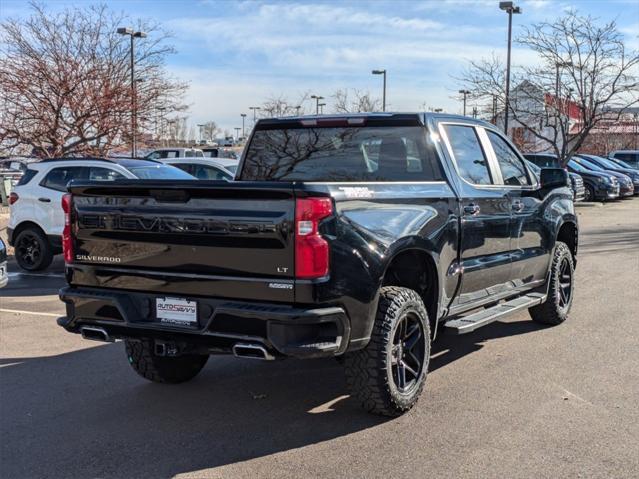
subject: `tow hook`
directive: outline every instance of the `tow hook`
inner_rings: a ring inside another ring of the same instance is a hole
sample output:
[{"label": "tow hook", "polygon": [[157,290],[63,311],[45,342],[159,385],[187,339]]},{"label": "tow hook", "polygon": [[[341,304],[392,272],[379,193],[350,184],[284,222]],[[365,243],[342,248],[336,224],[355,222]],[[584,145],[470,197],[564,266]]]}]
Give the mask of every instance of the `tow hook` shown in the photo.
[{"label": "tow hook", "polygon": [[156,356],[165,357],[175,357],[179,355],[179,349],[175,342],[171,342],[155,341],[155,345],[154,350]]}]

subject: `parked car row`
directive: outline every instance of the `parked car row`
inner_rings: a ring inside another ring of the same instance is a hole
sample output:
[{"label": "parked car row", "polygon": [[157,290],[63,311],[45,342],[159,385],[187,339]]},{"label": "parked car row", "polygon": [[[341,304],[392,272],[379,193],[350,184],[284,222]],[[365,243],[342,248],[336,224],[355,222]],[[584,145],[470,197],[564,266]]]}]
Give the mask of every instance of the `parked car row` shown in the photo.
[{"label": "parked car row", "polygon": [[[638,152],[625,151],[613,153],[619,155],[623,153],[625,158],[631,159],[630,163],[617,158],[606,158],[595,155],[585,154],[577,154],[570,159],[565,168],[571,175],[580,175],[584,188],[584,201],[592,201],[599,200],[603,201],[629,197],[639,194],[639,166],[632,166]],[[560,163],[556,155],[545,153],[529,153],[524,155],[526,159],[540,168],[555,168],[560,167]],[[578,187],[573,181],[573,190]]]},{"label": "parked car row", "polygon": [[[61,245],[64,222],[61,199],[71,180],[109,181],[143,179],[194,179],[216,181],[233,181],[239,162],[237,158],[224,158],[228,152],[213,145],[202,148],[164,148],[156,150],[142,160],[122,158],[104,159],[51,159],[35,162],[20,162],[20,178],[9,196],[10,218],[8,229],[9,245],[14,246],[16,261],[22,269],[33,271],[45,269],[51,262],[55,254],[62,253]],[[639,194],[639,169],[633,167],[636,152],[618,152],[626,159],[600,157],[593,155],[580,154],[572,158],[567,165],[574,201],[608,200]],[[559,163],[556,156],[548,154],[526,154],[529,169],[537,178],[541,178],[541,169],[558,167]]]}]

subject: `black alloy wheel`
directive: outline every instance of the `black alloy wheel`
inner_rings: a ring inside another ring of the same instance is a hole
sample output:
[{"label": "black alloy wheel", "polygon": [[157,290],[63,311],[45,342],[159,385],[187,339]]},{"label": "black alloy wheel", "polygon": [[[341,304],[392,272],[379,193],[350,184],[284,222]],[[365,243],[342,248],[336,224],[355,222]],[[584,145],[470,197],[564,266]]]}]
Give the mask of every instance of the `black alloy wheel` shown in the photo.
[{"label": "black alloy wheel", "polygon": [[559,308],[566,309],[570,305],[571,301],[573,281],[573,269],[568,258],[564,257],[560,263],[559,280]]},{"label": "black alloy wheel", "polygon": [[408,312],[400,321],[395,332],[393,340],[393,346],[390,352],[391,356],[390,361],[392,372],[393,381],[398,391],[404,394],[409,393],[419,382],[421,377],[424,364],[424,358],[426,350],[426,339],[423,331],[422,322],[416,317],[414,313]]},{"label": "black alloy wheel", "polygon": [[40,261],[41,253],[42,253],[40,245],[37,238],[34,233],[27,231],[21,235],[17,244],[16,245],[16,255],[20,257],[24,265],[30,268],[34,268]]},{"label": "black alloy wheel", "polygon": [[53,257],[52,248],[44,234],[40,231],[32,228],[22,230],[16,237],[15,242],[15,257],[18,264],[22,269],[29,271],[36,271],[45,269],[51,264]]}]

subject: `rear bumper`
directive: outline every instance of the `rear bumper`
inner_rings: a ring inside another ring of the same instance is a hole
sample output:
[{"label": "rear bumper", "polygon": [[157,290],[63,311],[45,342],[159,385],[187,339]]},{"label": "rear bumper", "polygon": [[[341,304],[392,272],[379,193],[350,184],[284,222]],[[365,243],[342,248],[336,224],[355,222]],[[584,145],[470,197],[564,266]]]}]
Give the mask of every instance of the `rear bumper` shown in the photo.
[{"label": "rear bumper", "polygon": [[66,305],[66,316],[58,319],[58,324],[71,333],[80,333],[83,326],[101,327],[113,338],[146,338],[181,343],[189,348],[212,353],[230,353],[237,342],[261,345],[275,356],[289,356],[303,358],[329,357],[345,353],[350,335],[350,323],[342,307],[296,308],[272,304],[231,301],[209,298],[186,298],[197,302],[197,326],[177,326],[159,322],[155,313],[156,298],[165,296],[140,293],[106,291],[102,289],[65,287],[60,292],[60,298]]}]

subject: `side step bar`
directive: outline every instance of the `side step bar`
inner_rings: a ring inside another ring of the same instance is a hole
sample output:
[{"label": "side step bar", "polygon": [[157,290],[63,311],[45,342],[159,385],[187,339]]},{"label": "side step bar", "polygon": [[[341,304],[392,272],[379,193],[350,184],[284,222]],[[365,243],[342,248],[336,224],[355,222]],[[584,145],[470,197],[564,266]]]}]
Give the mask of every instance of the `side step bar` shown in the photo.
[{"label": "side step bar", "polygon": [[512,313],[543,303],[546,299],[546,295],[541,293],[530,293],[479,311],[466,316],[455,318],[445,322],[444,327],[446,333],[459,335],[471,332],[481,327],[496,321]]}]

